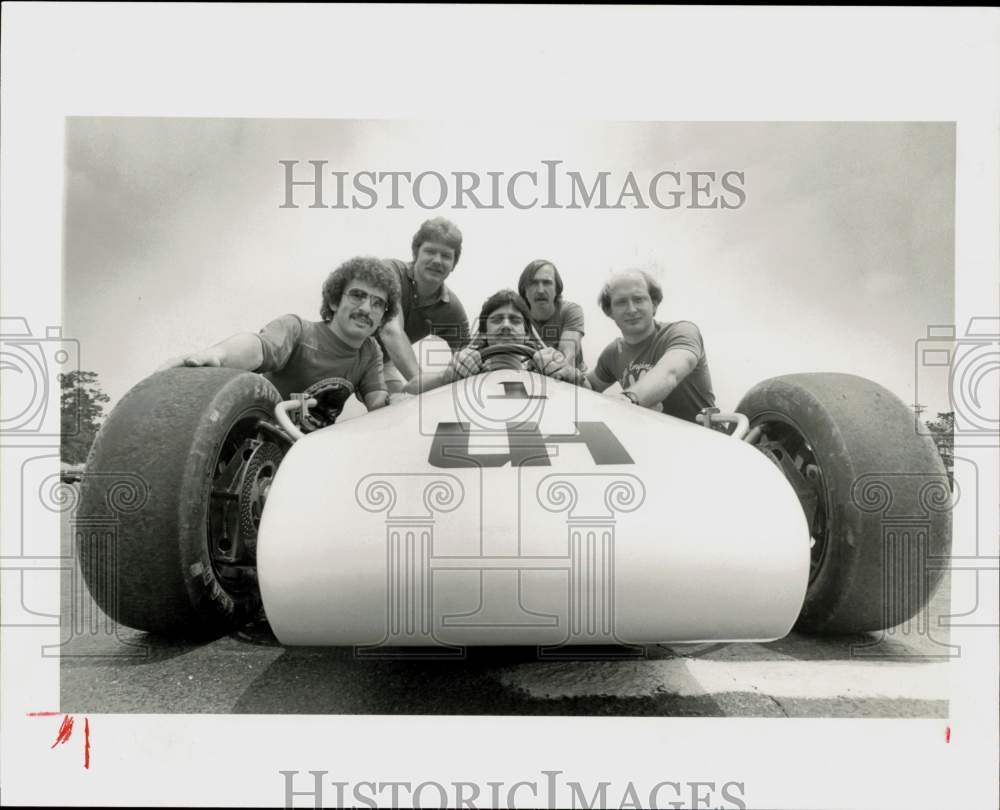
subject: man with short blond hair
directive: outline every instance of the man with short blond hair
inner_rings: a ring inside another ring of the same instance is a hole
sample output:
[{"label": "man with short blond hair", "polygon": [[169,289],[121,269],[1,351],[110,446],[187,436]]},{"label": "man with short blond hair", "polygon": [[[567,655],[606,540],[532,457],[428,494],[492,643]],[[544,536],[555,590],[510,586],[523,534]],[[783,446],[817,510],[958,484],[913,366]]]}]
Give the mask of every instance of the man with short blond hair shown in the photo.
[{"label": "man with short blond hair", "polygon": [[715,398],[700,329],[690,321],[660,322],[653,319],[663,298],[662,289],[653,277],[641,270],[628,270],[612,275],[602,289],[598,301],[604,313],[614,320],[622,335],[603,350],[595,367],[587,376],[594,390],[603,391],[618,382],[623,390],[613,395],[625,402],[649,408],[693,422],[703,408],[714,407]]}]

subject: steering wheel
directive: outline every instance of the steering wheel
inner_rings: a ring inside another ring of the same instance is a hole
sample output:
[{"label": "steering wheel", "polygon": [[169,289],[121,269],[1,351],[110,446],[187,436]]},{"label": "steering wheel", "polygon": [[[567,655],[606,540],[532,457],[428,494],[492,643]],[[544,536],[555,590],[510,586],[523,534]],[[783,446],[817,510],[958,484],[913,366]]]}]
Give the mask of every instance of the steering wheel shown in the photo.
[{"label": "steering wheel", "polygon": [[[520,343],[502,343],[489,345],[478,350],[484,365],[488,359],[500,355],[513,355],[531,361],[537,350],[527,345]],[[530,364],[534,369],[534,363]]]},{"label": "steering wheel", "polygon": [[307,432],[333,424],[342,411],[345,404],[355,391],[354,385],[346,379],[337,377],[331,377],[316,382],[303,393],[303,397],[307,399],[314,399],[317,403],[310,407],[307,413],[303,412],[301,419],[303,430]]}]

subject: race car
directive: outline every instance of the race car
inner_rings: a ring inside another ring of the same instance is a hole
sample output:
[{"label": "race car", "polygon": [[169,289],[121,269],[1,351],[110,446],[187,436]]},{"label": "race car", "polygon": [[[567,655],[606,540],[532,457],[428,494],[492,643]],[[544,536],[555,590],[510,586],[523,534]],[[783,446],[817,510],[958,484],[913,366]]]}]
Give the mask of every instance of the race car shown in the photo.
[{"label": "race car", "polygon": [[151,633],[189,637],[222,635],[263,614],[280,643],[291,645],[350,645],[365,651],[406,647],[454,651],[468,645],[536,645],[553,650],[582,645],[639,645],[659,642],[768,641],[799,631],[836,634],[880,630],[910,619],[926,605],[947,564],[951,541],[949,479],[934,445],[916,430],[912,414],[896,396],[874,382],[850,374],[816,373],[775,377],[753,387],[730,415],[707,409],[696,425],[544,376],[530,366],[530,348],[508,343],[483,349],[483,357],[518,358],[512,366],[475,375],[355,419],[334,421],[352,389],[345,381],[326,381],[287,401],[259,374],[223,368],[174,368],[154,374],[133,388],[110,414],[92,447],[81,486],[75,541],[83,576],[97,604],[116,622]]}]

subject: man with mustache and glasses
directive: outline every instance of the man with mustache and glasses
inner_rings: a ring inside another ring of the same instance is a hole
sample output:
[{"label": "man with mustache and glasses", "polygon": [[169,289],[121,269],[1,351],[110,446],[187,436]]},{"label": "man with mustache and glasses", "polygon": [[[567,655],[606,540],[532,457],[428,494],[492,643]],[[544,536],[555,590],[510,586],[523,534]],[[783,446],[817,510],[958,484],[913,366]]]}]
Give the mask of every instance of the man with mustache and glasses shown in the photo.
[{"label": "man with mustache and glasses", "polygon": [[169,361],[162,368],[177,366],[219,366],[243,369],[264,374],[286,400],[293,393],[304,392],[317,382],[334,377],[348,380],[369,411],[389,404],[382,369],[382,354],[374,336],[381,326],[396,316],[399,306],[399,288],[393,273],[374,257],[356,257],[345,262],[328,276],[322,287],[321,322],[307,321],[294,314],[285,315],[269,323],[258,333],[239,333],[207,349]]},{"label": "man with mustache and glasses", "polygon": [[581,342],[584,332],[584,317],[582,307],[572,302],[563,300],[563,282],[555,265],[543,258],[530,262],[521,274],[518,283],[518,292],[531,308],[531,322],[543,343],[559,350],[570,367],[585,370],[582,353]]},{"label": "man with mustache and glasses", "polygon": [[446,369],[435,373],[421,374],[409,381],[404,389],[406,393],[423,392],[481,372],[507,368],[518,370],[522,368],[522,357],[513,355],[499,355],[483,360],[480,351],[489,346],[505,344],[523,344],[533,349],[532,365],[538,372],[564,381],[589,387],[585,374],[567,364],[565,357],[557,350],[540,342],[530,326],[531,312],[526,302],[514,290],[502,290],[489,297],[483,305],[478,318],[478,333],[469,346],[455,354]]},{"label": "man with mustache and glasses", "polygon": [[447,342],[453,354],[463,348],[469,341],[468,317],[461,302],[445,283],[461,257],[462,233],[448,220],[440,217],[423,222],[411,243],[413,261],[408,263],[398,260],[389,260],[385,262],[395,274],[400,288],[400,309],[397,315],[387,321],[378,338],[383,348],[384,374],[388,390],[392,394],[402,391],[405,383],[418,375],[419,367],[412,344],[430,335],[440,337]]},{"label": "man with mustache and glasses", "polygon": [[617,324],[622,336],[603,349],[596,367],[587,376],[595,391],[603,391],[618,381],[623,391],[612,395],[625,402],[649,408],[692,422],[703,408],[714,407],[715,400],[702,337],[698,327],[689,321],[662,323],[653,319],[663,297],[662,288],[652,276],[641,270],[627,270],[613,275],[603,287],[598,300],[603,312]]}]

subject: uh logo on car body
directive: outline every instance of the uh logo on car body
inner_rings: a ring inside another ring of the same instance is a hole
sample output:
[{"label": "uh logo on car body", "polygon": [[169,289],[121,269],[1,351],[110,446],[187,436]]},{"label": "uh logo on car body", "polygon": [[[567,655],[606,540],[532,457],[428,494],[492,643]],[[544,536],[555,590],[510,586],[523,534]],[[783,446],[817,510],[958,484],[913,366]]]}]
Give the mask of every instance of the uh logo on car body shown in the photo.
[{"label": "uh logo on car body", "polygon": [[[549,447],[553,445],[584,444],[596,465],[634,464],[632,457],[605,423],[593,421],[574,421],[576,432],[567,434],[542,434],[536,421],[509,421],[505,423],[508,448],[506,453],[476,453],[470,446],[470,440],[474,435],[469,422],[438,422],[428,457],[429,465],[439,468],[502,467],[509,463],[513,466],[551,466]],[[544,395],[528,395],[523,382],[502,382],[504,394],[496,398],[513,399],[547,399]]]},{"label": "uh logo on car body", "polygon": [[[634,465],[634,460],[604,422],[572,421],[574,431],[543,433],[537,422],[524,418],[493,422],[493,431],[461,421],[437,422],[428,461],[438,469],[497,470],[510,464],[518,475],[481,476],[470,492],[460,478],[444,471],[413,476],[367,475],[358,483],[356,498],[366,511],[385,513],[386,562],[386,605],[384,635],[379,642],[355,648],[359,656],[396,655],[411,644],[421,645],[417,655],[460,655],[463,643],[540,644],[540,654],[560,657],[566,645],[624,645],[616,630],[614,581],[617,516],[640,509],[645,499],[645,487],[636,476],[621,471],[527,472],[528,468],[549,467],[562,445],[585,445],[595,465]],[[506,380],[488,399],[548,399],[542,396],[529,397],[523,382]],[[636,650],[623,646],[621,655],[636,656]],[[490,438],[507,441],[503,450]]]}]

